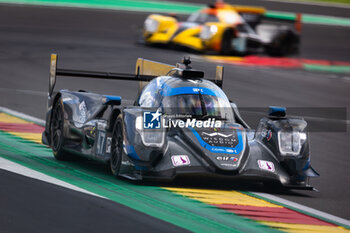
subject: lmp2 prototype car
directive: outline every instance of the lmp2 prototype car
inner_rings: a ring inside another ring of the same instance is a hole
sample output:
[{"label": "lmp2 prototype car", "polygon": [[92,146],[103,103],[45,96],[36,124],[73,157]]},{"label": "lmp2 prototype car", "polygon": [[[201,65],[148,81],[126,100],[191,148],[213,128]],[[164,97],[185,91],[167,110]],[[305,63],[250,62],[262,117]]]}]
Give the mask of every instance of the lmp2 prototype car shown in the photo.
[{"label": "lmp2 prototype car", "polygon": [[[306,121],[299,118],[289,118],[285,116],[285,107],[270,107],[269,115],[261,119],[256,130],[252,130],[242,118],[235,103],[230,102],[221,88],[223,83],[223,66],[217,66],[215,79],[204,79],[204,72],[192,69],[189,64],[190,59],[184,59],[184,63],[174,66],[138,58],[136,65],[136,74],[127,74],[57,69],[57,56],[52,53],[51,58],[48,104],[45,130],[42,136],[43,143],[50,146],[56,159],[65,160],[80,156],[108,163],[113,174],[135,180],[151,179],[171,180],[179,176],[203,176],[226,179],[245,178],[270,184],[275,182],[283,187],[299,189],[313,189],[308,183],[308,177],[319,176],[310,165],[309,145]],[[64,76],[139,81],[139,90],[136,100],[130,104],[119,96],[102,95],[81,91],[62,90],[54,92],[56,76]]]},{"label": "lmp2 prototype car", "polygon": [[[201,52],[218,53],[227,55],[232,54],[237,54],[242,55],[250,53],[264,52],[272,56],[283,56],[299,52],[300,33],[288,26],[284,25],[260,24],[266,9],[259,7],[251,7],[225,4],[220,1],[192,14],[189,17],[186,22],[178,22],[177,18],[171,15],[152,14],[147,17],[144,23],[142,40],[145,44],[152,45],[164,45],[172,47],[184,47]],[[296,28],[300,29],[300,14],[295,22]]]}]

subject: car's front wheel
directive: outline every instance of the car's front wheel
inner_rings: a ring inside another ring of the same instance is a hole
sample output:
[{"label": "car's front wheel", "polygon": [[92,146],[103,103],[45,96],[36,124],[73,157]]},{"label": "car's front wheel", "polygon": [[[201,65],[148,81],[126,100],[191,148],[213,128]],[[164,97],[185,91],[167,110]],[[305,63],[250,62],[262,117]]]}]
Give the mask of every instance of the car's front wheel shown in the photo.
[{"label": "car's front wheel", "polygon": [[112,134],[111,156],[110,161],[110,169],[112,173],[114,176],[118,176],[119,174],[120,167],[122,158],[123,148],[123,124],[122,117],[123,116],[119,115],[115,123]]},{"label": "car's front wheel", "polygon": [[69,153],[65,152],[63,148],[64,144],[64,122],[63,109],[61,101],[61,99],[58,99],[55,103],[52,112],[51,122],[50,127],[50,131],[51,147],[53,151],[54,157],[58,160],[69,160],[71,159],[71,155]]}]

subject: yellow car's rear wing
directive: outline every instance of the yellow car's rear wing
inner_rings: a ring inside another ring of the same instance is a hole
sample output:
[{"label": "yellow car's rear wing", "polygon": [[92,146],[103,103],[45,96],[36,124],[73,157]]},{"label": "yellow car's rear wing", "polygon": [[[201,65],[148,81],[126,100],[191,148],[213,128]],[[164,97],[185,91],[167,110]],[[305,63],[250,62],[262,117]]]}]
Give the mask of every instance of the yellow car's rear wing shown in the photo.
[{"label": "yellow car's rear wing", "polygon": [[[258,18],[262,18],[267,19],[272,21],[285,22],[294,23],[295,30],[298,32],[301,32],[302,26],[302,14],[300,13],[296,13],[295,16],[289,17],[291,16],[280,17],[282,16],[276,16],[272,13],[267,11],[264,7],[256,7],[241,5],[235,5],[225,4],[221,3],[225,8],[228,8],[233,10],[240,14],[249,24],[251,20],[254,24],[254,21],[258,21]],[[220,0],[219,2],[219,6],[220,6]]]},{"label": "yellow car's rear wing", "polygon": [[254,15],[260,15],[262,19],[263,18],[272,21],[285,22],[290,23],[294,23],[294,27],[296,31],[300,33],[302,28],[302,14],[300,13],[295,13],[295,17],[275,17],[270,13],[268,16],[266,9],[262,7],[253,7],[245,6],[233,5],[232,7],[240,14],[244,17],[244,15]]},{"label": "yellow car's rear wing", "polygon": [[[170,65],[154,61],[148,60],[139,57],[136,63],[136,67],[135,74],[115,73],[109,72],[78,70],[67,69],[57,68],[58,58],[57,54],[51,54],[50,66],[49,89],[49,95],[51,98],[56,82],[57,76],[64,76],[86,78],[120,80],[139,81],[139,91],[141,91],[145,84],[155,78],[161,76],[167,75],[169,71],[177,67]],[[223,66],[217,66],[215,79],[207,79],[213,82],[220,87],[222,87],[223,81]],[[201,78],[204,76],[204,72],[200,71],[192,70],[183,70],[184,78],[198,77]]]}]

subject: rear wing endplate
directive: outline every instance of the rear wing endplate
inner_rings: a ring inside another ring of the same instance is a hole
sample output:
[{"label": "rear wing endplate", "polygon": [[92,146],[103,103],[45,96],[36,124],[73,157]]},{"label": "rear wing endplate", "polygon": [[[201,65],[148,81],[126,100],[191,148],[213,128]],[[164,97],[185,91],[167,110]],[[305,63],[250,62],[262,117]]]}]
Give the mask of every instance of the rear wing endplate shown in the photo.
[{"label": "rear wing endplate", "polygon": [[57,61],[57,54],[51,54],[50,63],[50,69],[49,86],[49,96],[51,96],[55,85],[56,83],[56,77]]},{"label": "rear wing endplate", "polygon": [[[160,76],[167,75],[168,72],[172,70],[175,66],[170,65],[145,59],[141,58],[138,58],[136,64],[135,74],[146,75]],[[138,92],[139,93],[142,91],[143,87],[147,85],[148,81],[139,81]]]}]

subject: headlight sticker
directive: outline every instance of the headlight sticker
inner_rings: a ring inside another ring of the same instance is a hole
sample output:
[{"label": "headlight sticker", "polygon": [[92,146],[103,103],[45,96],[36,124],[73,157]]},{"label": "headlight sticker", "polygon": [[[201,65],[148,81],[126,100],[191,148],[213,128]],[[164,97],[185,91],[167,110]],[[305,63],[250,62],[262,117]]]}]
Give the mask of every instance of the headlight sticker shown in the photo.
[{"label": "headlight sticker", "polygon": [[190,163],[189,157],[186,155],[173,155],[171,158],[172,162],[175,167],[180,166],[189,165]]},{"label": "headlight sticker", "polygon": [[275,170],[274,163],[270,161],[260,160],[258,160],[258,164],[260,169],[265,170],[272,172],[276,171]]}]

